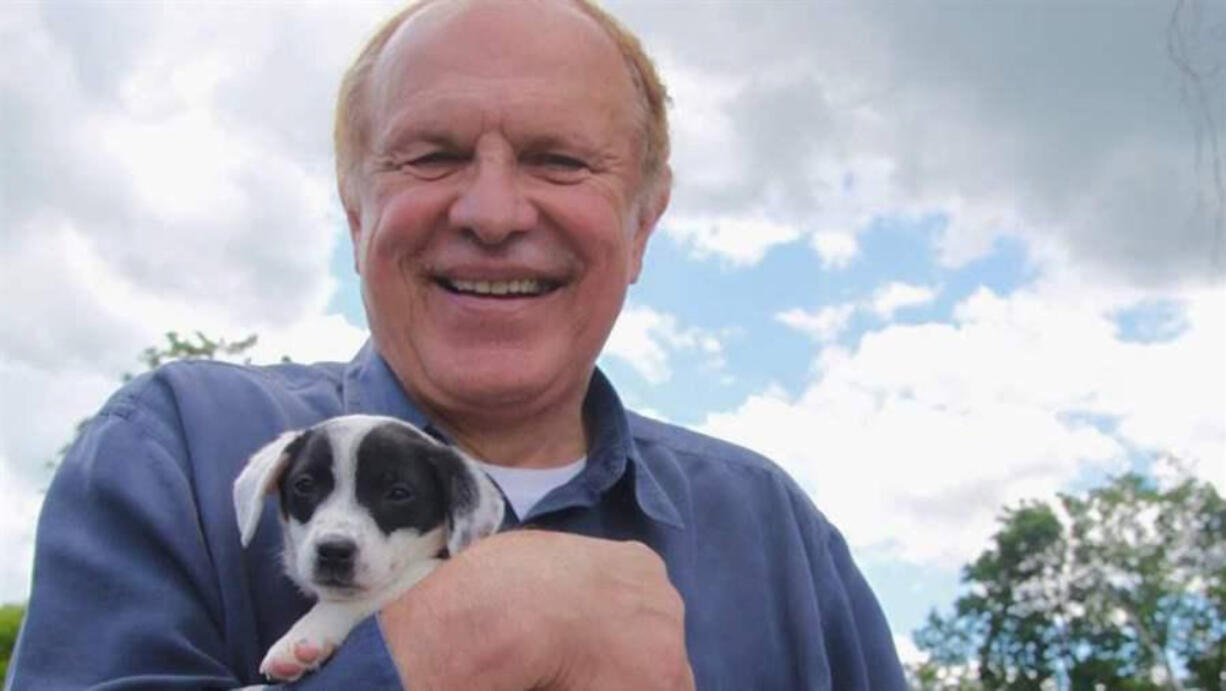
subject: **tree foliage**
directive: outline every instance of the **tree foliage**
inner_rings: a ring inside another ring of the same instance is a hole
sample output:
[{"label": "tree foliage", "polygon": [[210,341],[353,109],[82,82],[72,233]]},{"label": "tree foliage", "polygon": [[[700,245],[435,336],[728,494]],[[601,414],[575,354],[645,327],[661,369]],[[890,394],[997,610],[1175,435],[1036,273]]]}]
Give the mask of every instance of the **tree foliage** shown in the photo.
[{"label": "tree foliage", "polygon": [[[198,331],[185,339],[174,330],[164,333],[166,343],[160,346],[156,345],[145,348],[138,358],[145,366],[147,370],[152,370],[167,362],[186,359],[228,359],[243,356],[244,362],[249,363],[250,359],[245,357],[248,351],[257,344],[258,336],[254,333],[241,340],[230,342],[223,338],[213,339]],[[130,380],[135,376],[126,372],[122,377],[125,382]]]},{"label": "tree foliage", "polygon": [[10,604],[0,606],[0,682],[6,678],[7,669],[24,614],[24,607],[20,605]]},{"label": "tree foliage", "polygon": [[1166,488],[1139,474],[1125,474],[1081,495],[1060,495],[1056,503],[1029,502],[1005,510],[990,547],[962,572],[966,591],[946,616],[933,612],[914,638],[929,659],[910,670],[914,686],[921,689],[1203,689],[1214,691],[1226,690],[1226,505],[1211,485],[1186,477]]}]

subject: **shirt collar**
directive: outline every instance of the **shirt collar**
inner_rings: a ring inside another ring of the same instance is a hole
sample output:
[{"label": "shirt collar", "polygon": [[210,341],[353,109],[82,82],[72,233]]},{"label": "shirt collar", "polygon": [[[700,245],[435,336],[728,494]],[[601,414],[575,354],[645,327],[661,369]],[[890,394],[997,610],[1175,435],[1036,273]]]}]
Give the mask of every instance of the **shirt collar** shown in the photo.
[{"label": "shirt collar", "polygon": [[383,415],[407,421],[424,430],[430,427],[430,422],[423,412],[413,403],[386,362],[376,350],[372,341],[368,340],[346,368],[343,398],[345,412],[349,414],[360,414]]},{"label": "shirt collar", "polygon": [[633,438],[625,409],[612,385],[598,367],[593,373],[584,405],[584,416],[588,426],[589,437],[588,470],[584,476],[593,495],[591,501],[612,487],[630,468],[637,502],[641,510],[652,519],[679,529],[685,527],[680,514],[672,500],[659,483]]},{"label": "shirt collar", "polygon": [[[593,373],[584,405],[584,415],[589,434],[588,466],[572,486],[577,491],[555,493],[540,504],[533,514],[575,506],[589,507],[595,505],[601,496],[624,476],[630,473],[638,506],[649,518],[676,528],[683,528],[684,524],[674,503],[659,483],[638,448],[630,432],[626,411],[611,384],[598,367]],[[424,414],[411,400],[386,362],[376,350],[372,341],[368,340],[347,367],[345,373],[343,399],[345,412],[384,415],[407,421],[439,438],[444,438]]]}]

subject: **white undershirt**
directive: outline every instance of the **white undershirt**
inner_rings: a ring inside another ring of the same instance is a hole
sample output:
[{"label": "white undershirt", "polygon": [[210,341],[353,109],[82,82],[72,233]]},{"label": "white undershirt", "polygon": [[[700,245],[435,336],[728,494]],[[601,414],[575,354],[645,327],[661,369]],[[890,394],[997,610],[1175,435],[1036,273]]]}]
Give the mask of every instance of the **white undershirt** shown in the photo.
[{"label": "white undershirt", "polygon": [[586,466],[586,456],[567,465],[549,469],[503,467],[479,461],[477,462],[497,484],[512,507],[517,517],[522,520],[535,505],[552,490],[565,484],[578,475]]}]

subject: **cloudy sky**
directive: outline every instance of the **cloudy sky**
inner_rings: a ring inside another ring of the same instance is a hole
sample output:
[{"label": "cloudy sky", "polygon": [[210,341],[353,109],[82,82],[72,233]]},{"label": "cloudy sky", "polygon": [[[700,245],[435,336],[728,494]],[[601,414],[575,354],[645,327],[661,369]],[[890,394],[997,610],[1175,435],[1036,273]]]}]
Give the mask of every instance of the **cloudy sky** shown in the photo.
[{"label": "cloudy sky", "polygon": [[[607,5],[643,36],[671,89],[676,189],[602,362],[632,407],[756,448],[785,466],[847,535],[901,639],[957,592],[958,569],[984,547],[1002,505],[1080,487],[1169,453],[1226,492],[1226,88],[1226,4],[1196,0],[949,2],[611,1]],[[46,462],[136,363],[137,354],[172,328],[234,338],[260,333],[257,359],[347,360],[365,339],[365,324],[331,173],[330,116],[338,75],[389,6],[385,3],[18,3],[0,6],[0,277],[0,492],[10,506],[0,517],[0,601],[21,600],[28,591],[33,525],[47,479]]]}]

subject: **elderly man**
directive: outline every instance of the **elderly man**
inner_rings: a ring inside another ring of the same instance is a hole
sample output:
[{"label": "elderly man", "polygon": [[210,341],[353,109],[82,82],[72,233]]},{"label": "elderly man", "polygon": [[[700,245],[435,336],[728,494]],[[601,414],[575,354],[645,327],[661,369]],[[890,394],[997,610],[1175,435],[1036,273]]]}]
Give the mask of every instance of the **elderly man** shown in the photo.
[{"label": "elderly man", "polygon": [[338,175],[373,337],[351,363],[249,368],[211,363],[176,363],[129,385],[110,400],[71,451],[49,492],[39,530],[33,592],[14,664],[12,688],[222,688],[257,683],[261,655],[310,606],[281,573],[278,530],[261,530],[251,550],[240,548],[229,489],[246,456],[280,432],[344,413],[379,413],[412,421],[487,462],[512,503],[511,526],[523,521],[545,530],[514,530],[493,536],[451,559],[399,600],[357,627],[322,670],[298,682],[304,688],[549,689],[894,689],[904,682],[884,617],[840,536],[780,469],[747,451],[628,413],[594,364],[641,264],[648,237],[668,202],[670,179],[663,87],[636,40],[601,11],[579,0],[439,0],[411,6],[376,35],[347,75],[337,112]]}]

